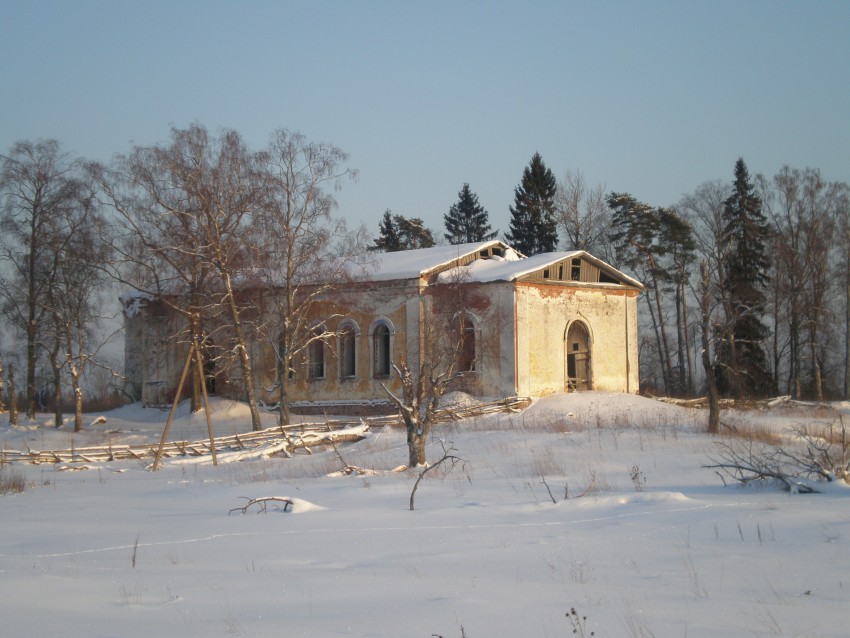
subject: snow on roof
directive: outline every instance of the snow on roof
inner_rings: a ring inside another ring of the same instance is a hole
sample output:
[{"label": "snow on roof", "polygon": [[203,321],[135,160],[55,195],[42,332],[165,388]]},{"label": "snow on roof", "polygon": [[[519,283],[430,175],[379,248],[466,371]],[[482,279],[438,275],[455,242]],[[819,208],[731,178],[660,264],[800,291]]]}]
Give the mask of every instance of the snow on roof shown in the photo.
[{"label": "snow on roof", "polygon": [[135,317],[148,302],[155,300],[155,296],[146,292],[134,290],[122,292],[119,296],[119,300],[123,306],[125,315],[129,318]]},{"label": "snow on roof", "polygon": [[438,277],[438,281],[445,282],[461,277],[466,281],[481,283],[499,281],[514,281],[531,273],[562,261],[576,257],[581,257],[603,269],[616,274],[623,284],[643,288],[642,284],[583,250],[542,253],[527,258],[499,240],[488,241],[385,253],[371,253],[360,262],[359,278],[368,281],[383,281],[419,278],[441,267],[448,266],[467,255],[475,254],[495,245],[503,248],[503,257],[495,254],[488,258],[477,259],[465,266],[444,271]]},{"label": "snow on roof", "polygon": [[484,260],[476,260],[464,268],[465,272],[464,278],[476,282],[512,281],[559,261],[580,255],[583,251],[571,251],[569,252],[560,252],[542,253],[513,261],[496,258]]},{"label": "snow on roof", "polygon": [[477,260],[459,269],[453,269],[440,274],[439,281],[447,281],[458,276],[459,271],[464,280],[481,283],[499,281],[513,281],[539,270],[563,261],[577,257],[581,257],[601,268],[614,272],[623,284],[635,286],[642,289],[644,285],[583,250],[574,251],[541,253],[530,257],[513,260],[506,260],[495,257],[488,259]]},{"label": "snow on roof", "polygon": [[504,245],[500,240],[488,241],[446,246],[437,246],[429,248],[383,253],[370,253],[361,264],[363,268],[363,278],[370,281],[381,281],[418,278],[439,267],[448,265],[460,258],[480,251],[492,246],[500,246]]}]

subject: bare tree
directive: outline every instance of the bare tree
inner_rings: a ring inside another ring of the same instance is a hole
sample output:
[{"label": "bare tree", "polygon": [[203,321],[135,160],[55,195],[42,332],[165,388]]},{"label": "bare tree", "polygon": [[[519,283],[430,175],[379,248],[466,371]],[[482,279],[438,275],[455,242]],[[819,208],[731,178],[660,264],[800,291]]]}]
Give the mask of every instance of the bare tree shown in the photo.
[{"label": "bare tree", "polygon": [[669,273],[664,262],[666,248],[663,247],[664,221],[668,216],[666,209],[656,208],[637,200],[629,194],[611,192],[606,200],[613,211],[611,241],[615,248],[618,260],[635,272],[640,280],[648,284],[645,297],[655,335],[665,392],[673,390],[673,369],[670,353],[670,343],[667,333],[667,316],[663,307],[664,288],[669,278]]},{"label": "bare tree", "polygon": [[743,484],[757,482],[776,481],[789,491],[803,493],[822,493],[819,483],[839,481],[850,482],[850,437],[842,418],[812,426],[800,425],[790,428],[786,442],[781,444],[765,443],[749,440],[718,443],[717,452],[711,459],[712,463],[703,467],[717,470]]},{"label": "bare tree", "polygon": [[582,172],[567,171],[563,180],[558,183],[555,198],[556,222],[565,239],[566,249],[571,250],[585,250],[604,259],[609,260],[613,257],[613,249],[608,239],[608,233],[611,222],[611,214],[605,199],[605,187],[602,183],[592,187],[588,185]]},{"label": "bare tree", "polygon": [[[819,400],[824,396],[822,363],[825,353],[819,348],[825,322],[829,316],[828,302],[835,273],[832,267],[832,239],[835,233],[845,185],[827,183],[816,169],[806,169],[802,171],[785,166],[770,180],[759,175],[758,182],[765,208],[774,228],[774,252],[776,287],[776,319],[778,324],[780,308],[784,306],[790,354],[787,388],[793,396],[798,398],[803,395],[806,376],[810,395]],[[805,358],[809,359],[809,374],[805,375],[802,364]]]},{"label": "bare tree", "polygon": [[[172,129],[170,144],[150,147],[136,147],[129,156],[119,157],[113,170],[95,167],[94,171],[112,204],[119,214],[121,232],[116,243],[116,252],[120,258],[113,275],[142,292],[154,295],[186,320],[185,341],[205,343],[204,321],[226,331],[225,342],[241,368],[243,389],[251,412],[252,429],[261,429],[261,424],[243,315],[254,310],[250,295],[238,294],[237,282],[247,285],[253,266],[251,248],[256,242],[254,216],[259,209],[262,183],[257,171],[258,156],[248,150],[238,133],[227,130],[212,137],[203,126],[196,124],[186,129]],[[201,407],[195,391],[192,409]]]},{"label": "bare tree", "polygon": [[[716,403],[718,390],[715,382],[718,366],[722,365],[715,356],[714,347],[718,338],[723,338],[731,329],[733,312],[726,285],[724,264],[730,247],[723,238],[725,225],[723,218],[724,205],[730,188],[727,183],[718,180],[701,184],[694,192],[684,197],[677,206],[677,210],[688,219],[692,227],[695,248],[700,260],[700,277],[695,288],[695,294],[700,310],[700,323],[703,367],[706,375],[706,387],[711,405],[712,391]],[[716,406],[710,416],[710,431],[719,428]]]},{"label": "bare tree", "polygon": [[[67,238],[56,246],[58,264],[48,297],[51,303],[50,310],[52,328],[55,332],[55,341],[61,345],[63,363],[69,376],[74,404],[74,431],[82,431],[83,391],[83,375],[88,367],[101,365],[97,360],[98,351],[110,339],[95,333],[102,317],[100,311],[106,284],[106,274],[101,264],[110,259],[109,249],[102,238],[108,235],[104,220],[96,209],[94,197],[81,198],[80,204],[66,221]],[[56,411],[61,412],[61,401],[57,401]]]},{"label": "bare tree", "polygon": [[441,397],[459,380],[474,371],[486,348],[486,344],[474,342],[476,336],[469,331],[464,318],[469,308],[482,306],[473,287],[465,282],[463,271],[450,276],[441,283],[424,288],[419,297],[418,351],[393,362],[392,366],[401,383],[401,394],[395,394],[386,384],[382,384],[390,399],[398,409],[406,428],[409,457],[408,467],[426,466],[426,444],[432,428]]},{"label": "bare tree", "polygon": [[260,325],[260,334],[273,353],[277,364],[274,387],[269,389],[278,393],[280,410],[279,421],[281,425],[289,423],[289,393],[290,375],[302,354],[315,342],[327,340],[333,335],[323,328],[316,329],[315,305],[340,290],[341,283],[350,280],[355,256],[366,252],[365,228],[350,233],[344,220],[334,218],[332,214],[337,205],[332,193],[340,188],[346,179],[356,179],[358,171],[345,167],[349,155],[333,145],[310,142],[301,134],[284,130],[273,132],[269,146],[262,156],[263,197],[257,221],[261,240],[258,245],[261,254],[258,261],[264,274],[263,286],[268,292],[264,301],[269,314]]},{"label": "bare tree", "polygon": [[[181,190],[179,177],[171,174],[161,156],[166,155],[165,150],[157,147],[135,147],[129,155],[117,157],[111,167],[93,163],[89,168],[106,200],[116,213],[111,245],[115,259],[106,265],[114,280],[149,299],[154,299],[182,318],[184,324],[180,332],[171,336],[173,340],[191,343],[204,337],[202,319],[211,305],[208,294],[211,288],[212,273],[203,253],[199,215],[196,205],[189,196]],[[192,409],[194,413],[201,408],[200,389],[192,385]]]},{"label": "bare tree", "polygon": [[39,142],[21,141],[13,145],[8,155],[1,156],[0,189],[2,193],[2,210],[0,214],[0,259],[4,270],[0,274],[0,306],[9,323],[26,336],[26,412],[31,419],[36,415],[36,389],[35,385],[39,337],[47,311],[45,299],[57,263],[50,256],[49,245],[54,242],[66,210],[75,205],[80,191],[80,182],[77,177],[78,163],[61,150],[59,143],[53,139]]}]

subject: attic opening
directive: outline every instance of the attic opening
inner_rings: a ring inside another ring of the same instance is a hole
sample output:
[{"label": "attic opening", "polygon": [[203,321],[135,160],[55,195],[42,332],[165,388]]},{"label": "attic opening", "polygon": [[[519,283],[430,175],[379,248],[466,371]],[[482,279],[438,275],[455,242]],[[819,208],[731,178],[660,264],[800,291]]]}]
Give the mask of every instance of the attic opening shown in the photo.
[{"label": "attic opening", "polygon": [[581,258],[575,258],[571,260],[570,278],[574,281],[581,281]]},{"label": "attic opening", "polygon": [[498,257],[503,257],[504,253],[503,248],[499,246],[493,246],[488,248],[480,250],[479,253],[479,259],[488,259],[495,256]]}]

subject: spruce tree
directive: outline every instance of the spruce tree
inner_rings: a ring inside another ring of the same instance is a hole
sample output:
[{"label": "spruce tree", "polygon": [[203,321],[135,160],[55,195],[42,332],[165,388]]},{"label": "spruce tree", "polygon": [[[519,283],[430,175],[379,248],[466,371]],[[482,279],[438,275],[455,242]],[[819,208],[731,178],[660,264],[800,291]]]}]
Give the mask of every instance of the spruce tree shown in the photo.
[{"label": "spruce tree", "polygon": [[511,209],[510,231],[506,235],[506,240],[516,249],[528,256],[540,253],[554,251],[557,246],[557,229],[555,219],[555,198],[557,187],[555,176],[545,165],[539,153],[535,153],[528,167],[524,169],[521,184],[515,188],[515,202]]},{"label": "spruce tree", "polygon": [[764,288],[769,280],[767,247],[769,240],[769,226],[762,212],[762,203],[751,183],[745,161],[740,157],[735,166],[735,178],[731,194],[724,203],[723,220],[725,224],[722,239],[729,247],[723,266],[725,282],[727,325],[721,336],[717,354],[718,388],[723,392],[732,393],[739,397],[765,395],[773,389],[774,383],[768,368],[762,343],[769,333],[762,321],[765,302]]},{"label": "spruce tree", "polygon": [[487,241],[496,237],[498,231],[491,231],[491,227],[488,221],[488,213],[479,203],[477,195],[470,190],[468,183],[464,183],[462,189],[458,194],[458,201],[450,207],[449,212],[443,216],[447,232],[443,235],[450,244],[460,244]]},{"label": "spruce tree", "polygon": [[384,213],[383,217],[379,225],[379,236],[374,240],[374,244],[369,250],[384,252],[394,252],[403,250],[396,223],[390,210],[388,208]]}]

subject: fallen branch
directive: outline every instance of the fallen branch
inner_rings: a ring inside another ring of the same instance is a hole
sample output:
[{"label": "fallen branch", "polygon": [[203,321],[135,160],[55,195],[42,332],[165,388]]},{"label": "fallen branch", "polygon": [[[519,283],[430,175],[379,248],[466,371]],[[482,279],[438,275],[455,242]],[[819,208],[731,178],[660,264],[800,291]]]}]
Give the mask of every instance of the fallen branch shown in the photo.
[{"label": "fallen branch", "polygon": [[[596,473],[591,470],[590,473],[590,482],[582,492],[572,498],[574,499],[583,497],[592,492],[594,488],[596,479]],[[554,504],[558,504],[544,476],[541,475],[541,479],[542,483],[546,488],[550,498]],[[568,483],[565,480],[564,493],[563,501],[570,500]]]},{"label": "fallen branch", "polygon": [[267,507],[269,502],[280,502],[284,503],[283,512],[290,512],[294,504],[290,498],[284,497],[271,496],[269,497],[260,497],[256,498],[242,497],[247,499],[248,503],[243,507],[237,507],[230,510],[228,515],[238,511],[243,515],[248,513],[249,508],[256,505],[258,509],[256,513],[267,513]]},{"label": "fallen branch", "polygon": [[448,449],[442,441],[443,456],[432,465],[430,465],[421,471],[412,489],[409,502],[409,510],[414,511],[414,498],[419,484],[426,474],[432,470],[447,463],[450,464],[444,476],[453,470],[459,462],[464,467],[467,461],[453,454],[456,450],[450,442]]}]

